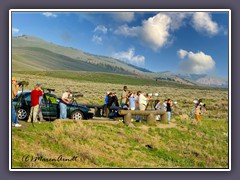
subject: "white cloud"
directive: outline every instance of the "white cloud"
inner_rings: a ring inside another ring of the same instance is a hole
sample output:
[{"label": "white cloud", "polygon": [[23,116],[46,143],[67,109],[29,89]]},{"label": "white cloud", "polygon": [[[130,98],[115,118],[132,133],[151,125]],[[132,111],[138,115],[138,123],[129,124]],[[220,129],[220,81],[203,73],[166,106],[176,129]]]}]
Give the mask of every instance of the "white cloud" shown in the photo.
[{"label": "white cloud", "polygon": [[113,32],[116,34],[118,34],[126,36],[130,36],[135,37],[133,36],[138,36],[140,28],[138,27],[129,27],[129,26],[125,24],[126,25],[123,25],[119,27]]},{"label": "white cloud", "polygon": [[105,34],[109,31],[108,30],[104,25],[98,25],[94,30],[94,32],[101,32],[101,33]]},{"label": "white cloud", "polygon": [[142,22],[142,26],[132,27],[127,26],[129,25],[125,25],[118,27],[119,28],[114,31],[115,34],[119,34],[121,35],[134,37],[136,36],[140,37],[143,41],[145,43],[153,49],[156,50],[162,47],[167,44],[169,39],[170,35],[169,33],[171,20],[170,17],[164,14],[159,13],[155,16],[148,18],[150,19],[145,20]]},{"label": "white cloud", "polygon": [[179,58],[183,59],[188,53],[188,52],[182,49],[180,49],[177,53],[179,57]]},{"label": "white cloud", "polygon": [[166,12],[162,13],[170,17],[171,18],[171,22],[170,27],[171,31],[174,31],[180,28],[180,27],[185,25],[186,23],[186,18],[191,17],[192,13],[193,12]]},{"label": "white cloud", "polygon": [[155,50],[156,50],[165,46],[171,43],[172,42],[172,38],[170,32],[175,30],[184,24],[183,23],[184,19],[185,19],[191,15],[191,13],[158,13],[158,14],[143,21],[141,26],[131,27],[125,24],[117,28],[114,32],[116,34],[127,36],[136,37],[140,37],[141,40],[148,46]]},{"label": "white cloud", "polygon": [[156,50],[162,47],[167,44],[170,34],[169,32],[170,28],[171,19],[169,16],[160,13],[153,17],[151,17],[147,20],[143,21],[143,25],[141,31],[141,37],[142,37],[144,41],[148,43],[150,47]]},{"label": "white cloud", "polygon": [[95,35],[92,37],[92,41],[96,43],[97,44],[102,44],[103,39],[101,38],[103,37]]},{"label": "white cloud", "polygon": [[12,28],[12,33],[13,35],[18,34],[20,30],[17,28]]},{"label": "white cloud", "polygon": [[116,20],[124,22],[132,22],[134,19],[134,12],[115,12],[113,13]]},{"label": "white cloud", "polygon": [[50,12],[46,12],[42,13],[42,14],[47,17],[52,17],[56,18],[58,16],[54,13]]},{"label": "white cloud", "polygon": [[207,55],[203,52],[194,53],[190,51],[190,52],[183,50],[182,49],[177,52],[180,58],[183,59],[185,58],[185,60],[181,61],[179,65],[179,67],[182,71],[190,73],[194,73],[198,74],[205,73],[209,72],[209,71],[214,69],[215,65],[215,62],[210,55]]},{"label": "white cloud", "polygon": [[211,15],[209,13],[205,12],[195,12],[192,17],[192,24],[195,30],[199,32],[207,33],[212,36],[212,35],[216,35],[220,30],[220,29],[217,23],[213,21]]},{"label": "white cloud", "polygon": [[122,52],[118,52],[113,54],[113,57],[117,59],[119,59],[128,63],[134,64],[141,65],[145,63],[145,57],[141,55],[135,55],[135,48],[129,48],[128,51]]}]

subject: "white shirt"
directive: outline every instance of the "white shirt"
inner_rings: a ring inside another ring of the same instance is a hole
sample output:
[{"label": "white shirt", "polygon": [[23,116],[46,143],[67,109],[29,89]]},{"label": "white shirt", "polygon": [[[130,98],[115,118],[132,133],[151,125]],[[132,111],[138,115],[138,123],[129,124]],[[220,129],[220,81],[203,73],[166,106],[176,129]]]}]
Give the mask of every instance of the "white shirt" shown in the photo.
[{"label": "white shirt", "polygon": [[167,104],[166,103],[162,103],[162,109],[163,111],[167,111],[166,106],[167,108]]},{"label": "white shirt", "polygon": [[139,104],[142,104],[147,105],[147,98],[142,94],[140,94],[139,97]]}]

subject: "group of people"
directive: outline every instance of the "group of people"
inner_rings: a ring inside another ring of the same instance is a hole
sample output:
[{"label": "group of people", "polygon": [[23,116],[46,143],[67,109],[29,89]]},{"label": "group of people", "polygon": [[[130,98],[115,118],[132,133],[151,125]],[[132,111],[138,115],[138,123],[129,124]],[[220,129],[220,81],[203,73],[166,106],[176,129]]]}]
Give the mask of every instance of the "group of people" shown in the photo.
[{"label": "group of people", "polygon": [[[130,90],[129,91],[127,86],[124,86],[121,94],[120,101],[120,105],[116,92],[112,93],[113,92],[107,92],[104,101],[103,111],[102,115],[108,117],[111,112],[120,108],[131,110],[140,110],[145,111],[147,106],[148,102],[149,101],[154,99],[150,96],[146,96],[145,92],[141,91],[138,91],[135,93]],[[43,121],[43,117],[41,109],[41,104],[43,96],[43,91],[41,88],[41,84],[37,83],[34,88],[31,92],[31,105],[30,114],[27,122],[37,122],[41,123]],[[60,112],[60,119],[67,119],[67,104],[71,103],[70,93],[72,92],[68,88],[63,94],[61,100],[59,104]],[[168,121],[172,120],[171,119],[171,114],[173,103],[172,99],[166,99],[161,104],[160,100],[155,100],[155,104],[154,106],[155,110],[162,110],[167,112],[168,116]],[[197,121],[201,121],[202,118],[201,113],[202,106],[201,105],[201,101],[200,99],[197,105],[196,103],[195,112],[195,117]],[[12,77],[12,101],[18,92],[19,86],[15,77]],[[18,120],[13,103],[12,104],[12,122],[15,127],[21,127]],[[156,120],[160,120],[160,116],[156,116]],[[40,119],[40,121],[37,120]]]},{"label": "group of people", "polygon": [[[121,94],[120,101],[120,105],[118,102],[118,98],[116,94],[117,93],[107,92],[104,101],[103,116],[108,116],[108,114],[112,112],[115,108],[113,107],[119,107],[124,109],[133,110],[146,110],[148,102],[151,100],[153,100],[153,97],[151,96],[146,96],[145,92],[141,91],[133,92],[130,90],[129,91],[127,86],[123,86],[123,90]],[[154,106],[155,110],[163,110],[167,112],[168,114],[168,119],[170,122],[171,117],[171,114],[173,103],[171,99],[167,99],[161,104],[160,100],[155,100],[155,104]],[[157,120],[159,120],[159,116],[156,116]]]},{"label": "group of people", "polygon": [[[31,107],[29,117],[27,122],[32,122],[33,119],[33,122],[38,122],[38,117],[40,120],[39,122],[40,124],[42,120],[43,122],[43,117],[41,109],[41,105],[40,107],[42,100],[43,92],[41,88],[41,84],[37,83],[35,86],[34,90],[31,91]],[[18,92],[19,86],[15,77],[12,77],[12,100],[17,96]],[[12,103],[12,122],[13,126],[17,127],[21,127],[21,124],[19,124],[18,119],[13,102]],[[20,101],[19,103],[21,103]]]},{"label": "group of people", "polygon": [[[170,99],[165,99],[162,104],[162,106],[160,100],[156,100],[155,103],[155,110],[162,110],[167,112],[168,116],[168,121],[172,120],[171,119],[171,114],[173,103],[174,102]],[[160,116],[159,115],[155,117],[157,118],[155,119],[160,120]]]},{"label": "group of people", "polygon": [[[38,122],[39,124],[43,121],[44,121],[41,108],[41,104],[43,99],[43,91],[41,88],[41,84],[37,83],[35,86],[35,87],[31,92],[31,107],[29,115],[27,122],[34,122],[34,123]],[[19,86],[16,78],[14,77],[12,77],[12,125],[15,127],[21,127],[21,123],[20,125],[18,119],[16,112],[13,102],[13,99],[17,96],[19,88]],[[68,88],[63,94],[59,105],[60,109],[60,119],[66,119],[67,117],[67,106],[66,104],[70,103],[70,99],[69,97],[71,92]]]}]

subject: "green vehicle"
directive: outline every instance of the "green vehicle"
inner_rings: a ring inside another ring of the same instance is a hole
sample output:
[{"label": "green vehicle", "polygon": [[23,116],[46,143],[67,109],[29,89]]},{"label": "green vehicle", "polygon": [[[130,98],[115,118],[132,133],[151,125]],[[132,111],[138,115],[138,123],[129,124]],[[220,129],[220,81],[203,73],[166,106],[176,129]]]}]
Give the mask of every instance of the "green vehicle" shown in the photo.
[{"label": "green vehicle", "polygon": [[[60,98],[59,98],[55,95],[51,93],[48,92],[43,94],[43,97],[41,102],[41,106],[43,117],[46,120],[54,120],[59,118],[60,114],[59,104],[61,100]],[[29,91],[25,91],[23,92],[19,92],[17,96],[13,99],[13,103],[19,120],[27,120],[30,113],[31,105],[31,92]],[[67,118],[76,120],[91,119],[93,118],[93,112],[91,112],[90,108],[87,107],[82,105],[74,104],[67,104]]]}]

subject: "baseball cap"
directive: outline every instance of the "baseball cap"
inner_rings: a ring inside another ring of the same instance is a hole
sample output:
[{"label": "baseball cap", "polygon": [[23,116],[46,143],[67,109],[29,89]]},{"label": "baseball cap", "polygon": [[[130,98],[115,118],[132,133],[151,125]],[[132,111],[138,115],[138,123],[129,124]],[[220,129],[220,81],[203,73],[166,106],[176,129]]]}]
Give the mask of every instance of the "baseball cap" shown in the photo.
[{"label": "baseball cap", "polygon": [[37,83],[36,86],[40,87],[42,85],[39,83]]},{"label": "baseball cap", "polygon": [[12,81],[17,81],[15,77],[12,77]]}]

